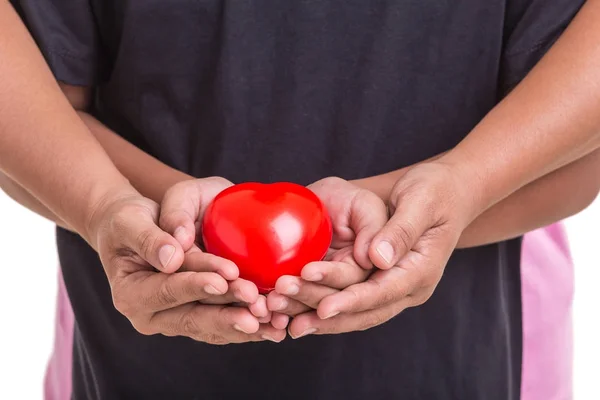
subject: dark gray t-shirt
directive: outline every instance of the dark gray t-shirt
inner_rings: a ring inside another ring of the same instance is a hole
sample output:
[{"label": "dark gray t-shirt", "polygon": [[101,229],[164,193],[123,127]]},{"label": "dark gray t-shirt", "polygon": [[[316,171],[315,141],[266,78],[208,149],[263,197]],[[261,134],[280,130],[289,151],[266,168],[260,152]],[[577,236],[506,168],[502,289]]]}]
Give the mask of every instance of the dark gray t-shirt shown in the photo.
[{"label": "dark gray t-shirt", "polygon": [[[330,175],[353,179],[395,170],[443,152],[456,145],[514,84],[521,80],[572,19],[583,0],[474,0],[452,1],[395,0],[14,0],[58,79],[69,84],[98,86],[93,111],[102,122],[142,149],[170,165],[198,177],[221,175],[233,181],[290,181],[306,184]],[[76,317],[73,369],[73,399],[404,399],[506,400],[519,398],[521,368],[520,239],[455,252],[434,295],[425,305],[406,311],[382,326],[363,332],[270,343],[212,346],[186,339],[139,335],[113,306],[107,281],[97,255],[76,235],[58,229],[58,247],[66,284]]]}]

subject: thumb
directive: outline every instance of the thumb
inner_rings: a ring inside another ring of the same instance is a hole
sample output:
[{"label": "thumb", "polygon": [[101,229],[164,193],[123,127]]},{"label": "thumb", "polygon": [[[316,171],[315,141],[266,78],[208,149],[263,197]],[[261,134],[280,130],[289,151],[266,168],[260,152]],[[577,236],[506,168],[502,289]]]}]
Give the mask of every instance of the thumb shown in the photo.
[{"label": "thumb", "polygon": [[351,207],[349,223],[350,227],[356,236],[353,247],[353,256],[357,263],[363,268],[367,269],[372,268],[372,262],[369,255],[369,247],[375,237],[384,227],[388,219],[388,212],[385,203],[375,194],[367,190],[361,190],[356,196],[353,201]]},{"label": "thumb", "polygon": [[401,259],[413,248],[425,231],[431,227],[432,216],[426,212],[422,202],[417,199],[411,200],[401,200],[397,205],[393,215],[380,232],[374,238],[369,249],[369,255],[373,263],[380,269],[388,269],[398,264]]},{"label": "thumb", "polygon": [[162,202],[159,223],[160,227],[172,235],[181,245],[186,252],[192,247],[198,234],[196,226],[196,221],[201,221],[205,210],[215,197],[226,188],[233,184],[224,178],[212,177],[201,179],[191,180],[178,183],[169,189],[164,196]]},{"label": "thumb", "polygon": [[184,257],[184,252],[179,242],[169,234],[164,231],[157,226],[154,219],[149,215],[136,215],[130,214],[124,224],[126,228],[124,235],[124,244],[134,252],[155,268],[166,273],[171,273],[177,271],[183,263]]}]

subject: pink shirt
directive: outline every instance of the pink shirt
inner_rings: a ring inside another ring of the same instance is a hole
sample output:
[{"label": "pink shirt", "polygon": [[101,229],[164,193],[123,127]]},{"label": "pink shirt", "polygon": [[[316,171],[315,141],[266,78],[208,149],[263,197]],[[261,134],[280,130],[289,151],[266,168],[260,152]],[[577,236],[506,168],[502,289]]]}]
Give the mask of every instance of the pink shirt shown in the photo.
[{"label": "pink shirt", "polygon": [[574,290],[574,269],[564,228],[560,223],[527,234],[524,238],[521,269],[522,287],[524,350],[521,394],[523,400],[572,400],[572,382],[573,335],[572,328],[572,306]]},{"label": "pink shirt", "polygon": [[58,293],[57,297],[54,348],[49,361],[44,382],[44,400],[70,400],[71,391],[72,353],[74,318],[70,302],[68,297],[61,272],[59,267],[58,286]]},{"label": "pink shirt", "polygon": [[[526,234],[523,245],[521,270],[522,278],[523,324],[523,372],[521,396],[523,400],[572,400],[572,332],[571,311],[573,295],[573,267],[564,230],[560,223]],[[71,388],[71,362],[74,318],[61,275],[59,275],[59,283],[54,351],[49,362],[44,384],[45,400],[66,400],[70,398]]]}]

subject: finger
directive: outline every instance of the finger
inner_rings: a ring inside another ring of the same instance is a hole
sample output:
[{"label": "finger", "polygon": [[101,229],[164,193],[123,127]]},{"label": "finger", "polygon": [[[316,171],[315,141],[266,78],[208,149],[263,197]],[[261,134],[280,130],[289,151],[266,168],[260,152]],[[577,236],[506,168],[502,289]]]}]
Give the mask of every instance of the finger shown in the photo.
[{"label": "finger", "polygon": [[257,319],[245,308],[222,306],[209,306],[193,304],[187,304],[182,306],[157,313],[151,319],[149,323],[151,331],[172,336],[186,336],[196,340],[213,344],[241,343],[268,340],[279,342],[285,338],[285,331],[275,329],[269,324],[260,325]]},{"label": "finger", "polygon": [[305,312],[312,310],[312,308],[303,303],[280,294],[274,291],[273,291],[267,295],[267,305],[268,309],[276,314],[277,313],[292,317]]},{"label": "finger", "polygon": [[269,322],[270,318],[270,312],[267,307],[266,297],[259,294],[257,301],[253,303],[249,304],[248,308],[253,315],[260,319],[269,316],[269,320],[264,322]]},{"label": "finger", "polygon": [[343,289],[349,286],[363,281],[369,276],[371,272],[362,268],[354,262],[330,261],[322,261],[308,264],[304,267],[301,273],[301,277],[306,281],[316,283],[336,289]]},{"label": "finger", "polygon": [[274,327],[271,323],[261,323],[259,330],[254,336],[259,337],[263,340],[265,340],[273,342],[278,343],[285,339],[287,335],[286,329],[287,325],[282,328],[278,328]]},{"label": "finger", "polygon": [[337,248],[351,245],[355,239],[355,233],[349,226],[347,219],[350,213],[349,208],[349,201],[344,200],[351,198],[360,189],[354,185],[343,179],[335,177],[330,177],[319,180],[307,187],[316,194],[325,205],[332,220],[332,227],[333,231],[332,246]]},{"label": "finger", "polygon": [[410,295],[421,287],[420,281],[421,275],[414,270],[408,270],[398,267],[394,267],[388,270],[381,270],[374,273],[369,279],[364,282],[350,286],[339,292],[325,298],[321,301],[317,309],[319,317],[325,319],[331,318],[341,313],[354,313],[381,308],[398,301]]},{"label": "finger", "polygon": [[249,304],[257,303],[256,302],[259,296],[259,292],[257,287],[254,283],[244,279],[239,278],[229,283],[230,290],[237,301]]},{"label": "finger", "polygon": [[[158,212],[158,206],[154,204],[141,207],[137,206],[123,207],[114,218],[112,229],[118,233],[118,240],[117,253],[119,253],[118,247],[124,246],[121,252],[128,253],[132,251],[158,270],[169,273],[173,272],[181,267],[184,257],[183,249],[175,239],[156,225],[156,216]],[[129,273],[129,269],[119,269],[118,271],[124,274]]]},{"label": "finger", "polygon": [[116,308],[126,315],[134,315],[138,313],[143,313],[160,311],[187,303],[198,301],[225,293],[228,289],[228,284],[222,277],[215,273],[180,272],[172,274],[167,274],[150,271],[139,271],[113,283],[113,298]]},{"label": "finger", "polygon": [[433,222],[432,207],[420,201],[402,198],[396,201],[395,212],[388,222],[375,237],[372,241],[369,250],[369,255],[374,264],[381,269],[388,269],[397,264],[414,246],[425,231],[433,226]]},{"label": "finger", "polygon": [[292,338],[297,339],[309,335],[338,334],[356,331],[363,331],[380,325],[388,321],[397,315],[405,309],[412,306],[410,298],[406,298],[401,301],[376,310],[367,311],[359,313],[341,314],[329,319],[323,320],[314,312],[305,313],[293,319],[288,327],[288,332]]},{"label": "finger", "polygon": [[272,312],[272,317],[270,322],[272,326],[276,329],[281,330],[285,330],[287,327],[290,319],[289,316],[281,313],[276,312]]},{"label": "finger", "polygon": [[271,322],[272,314],[270,311],[267,316],[263,317],[261,317],[257,318],[260,324],[267,324]]},{"label": "finger", "polygon": [[294,276],[282,276],[277,281],[275,287],[275,292],[307,305],[308,307],[316,309],[320,301],[325,297],[338,291],[337,289],[336,289],[306,281]]},{"label": "finger", "polygon": [[215,197],[223,190],[232,185],[232,183],[222,178],[215,177],[193,180],[181,182],[173,186],[166,192],[162,202],[159,223],[162,228],[173,235],[179,242],[184,250],[188,250],[194,243],[198,233],[195,226],[196,221],[201,221],[205,210]]},{"label": "finger", "polygon": [[387,207],[383,201],[375,194],[367,190],[362,190],[357,193],[351,206],[350,225],[351,229],[355,232],[356,236],[353,246],[353,252],[354,258],[361,267],[368,269],[372,268],[373,264],[369,256],[369,246],[377,234],[386,224],[388,220],[388,212]]},{"label": "finger", "polygon": [[209,298],[203,300],[202,303],[207,304],[219,304],[223,305],[228,304],[239,303],[244,306],[255,303],[258,300],[259,294],[258,290],[255,284],[249,281],[241,279],[236,279],[236,280],[229,282],[229,287],[227,293],[221,296],[217,296]]},{"label": "finger", "polygon": [[201,251],[197,246],[193,246],[185,255],[184,261],[181,270],[201,272],[215,272],[219,274],[226,280],[236,280],[239,276],[239,270],[235,263],[229,260]]}]

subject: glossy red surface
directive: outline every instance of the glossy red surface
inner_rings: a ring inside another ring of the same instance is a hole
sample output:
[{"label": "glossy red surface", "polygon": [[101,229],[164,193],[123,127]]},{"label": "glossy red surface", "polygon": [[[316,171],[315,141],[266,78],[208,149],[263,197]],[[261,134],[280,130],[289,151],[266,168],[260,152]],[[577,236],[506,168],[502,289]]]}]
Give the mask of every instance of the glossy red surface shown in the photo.
[{"label": "glossy red surface", "polygon": [[313,192],[303,186],[291,183],[262,184],[258,183],[244,183],[230,187],[219,194],[209,206],[204,216],[202,227],[202,235],[205,248],[208,252],[233,261],[240,270],[240,277],[254,282],[262,293],[272,290],[278,278],[284,275],[299,276],[302,269],[307,263],[322,260],[332,241],[332,225],[325,206]]}]

